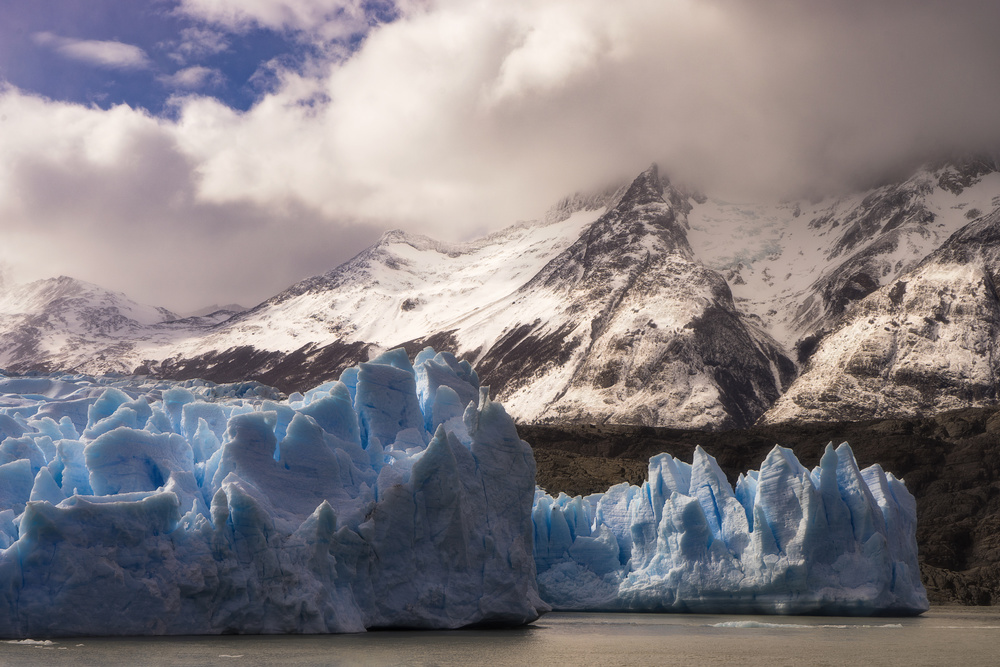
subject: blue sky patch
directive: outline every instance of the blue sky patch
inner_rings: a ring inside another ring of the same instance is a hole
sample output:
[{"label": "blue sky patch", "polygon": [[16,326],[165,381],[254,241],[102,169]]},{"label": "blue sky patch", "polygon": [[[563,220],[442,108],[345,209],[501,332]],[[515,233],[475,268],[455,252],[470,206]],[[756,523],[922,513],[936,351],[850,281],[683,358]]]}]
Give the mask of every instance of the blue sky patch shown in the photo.
[{"label": "blue sky patch", "polygon": [[[180,13],[174,0],[155,0],[151,2],[122,2],[118,0],[0,0],[0,79],[23,90],[54,99],[108,108],[119,103],[144,108],[156,115],[170,114],[169,98],[177,94],[195,93],[213,96],[234,109],[246,110],[268,90],[270,62],[294,69],[320,49],[301,34],[250,26],[234,32]],[[394,19],[390,4],[373,3],[369,11],[371,25]],[[343,40],[349,52],[359,47],[364,35],[356,33]]]}]

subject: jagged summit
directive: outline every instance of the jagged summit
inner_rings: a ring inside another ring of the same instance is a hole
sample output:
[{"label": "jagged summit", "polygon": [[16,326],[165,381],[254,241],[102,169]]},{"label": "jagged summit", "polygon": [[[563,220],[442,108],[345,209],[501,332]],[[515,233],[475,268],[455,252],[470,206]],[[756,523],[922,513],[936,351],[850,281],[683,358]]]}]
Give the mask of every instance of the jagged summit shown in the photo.
[{"label": "jagged summit", "polygon": [[[476,360],[485,381],[500,387],[498,394],[521,418],[533,421],[614,421],[657,424],[689,423],[704,426],[751,423],[776,398],[794,366],[764,332],[748,327],[736,309],[723,277],[694,261],[685,233],[685,217],[689,208],[681,195],[661,182],[655,165],[635,179],[612,209],[588,226],[574,243],[550,261],[518,291],[510,305],[499,306],[485,313],[487,321],[511,321]],[[719,353],[739,355],[738,368],[713,369]],[[470,332],[486,327],[471,323]]]}]

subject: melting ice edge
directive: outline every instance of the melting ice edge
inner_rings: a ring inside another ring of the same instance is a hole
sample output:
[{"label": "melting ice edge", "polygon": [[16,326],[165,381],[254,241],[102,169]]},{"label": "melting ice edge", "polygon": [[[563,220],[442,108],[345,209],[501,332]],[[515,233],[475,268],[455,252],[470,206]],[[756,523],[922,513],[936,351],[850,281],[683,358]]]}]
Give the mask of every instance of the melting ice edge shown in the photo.
[{"label": "melting ice edge", "polygon": [[357,632],[376,627],[455,628],[477,623],[518,624],[532,621],[548,609],[858,614],[917,614],[928,608],[917,565],[915,501],[902,482],[875,465],[860,471],[848,445],[827,449],[819,466],[810,472],[780,446],[732,487],[713,458],[698,447],[691,465],[663,454],[650,459],[649,479],[640,487],[621,484],[587,498],[552,497],[535,487],[535,459],[501,405],[491,400],[469,363],[427,347],[411,362],[403,350],[394,350],[344,372],[340,379],[281,401],[256,383],[221,385],[75,376],[0,378],[0,637],[227,633]]}]

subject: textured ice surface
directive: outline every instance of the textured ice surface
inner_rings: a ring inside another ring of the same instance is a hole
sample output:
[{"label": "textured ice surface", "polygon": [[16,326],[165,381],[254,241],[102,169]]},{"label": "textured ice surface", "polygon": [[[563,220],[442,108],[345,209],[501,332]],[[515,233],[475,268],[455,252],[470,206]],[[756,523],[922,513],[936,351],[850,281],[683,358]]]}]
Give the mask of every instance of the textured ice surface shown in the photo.
[{"label": "textured ice surface", "polygon": [[563,494],[554,498],[538,490],[534,506],[535,552],[540,594],[557,610],[592,610],[851,614],[918,614],[929,607],[920,579],[915,538],[915,501],[902,482],[876,465],[860,471],[848,444],[835,448],[828,446],[819,466],[810,472],[800,464],[790,450],[775,446],[758,470],[740,476],[734,491],[713,457],[699,447],[690,466],[663,453],[650,459],[648,480],[640,487],[620,484],[599,495],[572,498]]},{"label": "textured ice surface", "polygon": [[649,480],[639,488],[623,484],[588,498],[552,497],[534,489],[534,459],[501,405],[490,400],[470,364],[427,348],[411,363],[402,350],[393,350],[290,400],[259,384],[174,383],[79,376],[0,379],[0,637],[73,635],[360,631],[373,627],[453,628],[475,623],[524,623],[553,606],[563,609],[811,613],[918,613],[928,608],[916,561],[914,500],[901,482],[875,466],[860,472],[848,445],[827,449],[820,466],[809,472],[787,450],[776,446],[760,468],[740,477],[734,490],[712,457],[699,448],[691,465],[662,454],[651,459]]},{"label": "textured ice surface", "polygon": [[0,637],[37,637],[63,635],[330,632],[355,632],[376,626],[451,628],[477,623],[525,623],[548,609],[537,594],[532,546],[533,456],[500,404],[491,401],[468,363],[429,349],[419,354],[415,368],[402,350],[391,351],[308,393],[285,400],[258,384],[162,383],[81,376],[0,379],[0,611]]}]

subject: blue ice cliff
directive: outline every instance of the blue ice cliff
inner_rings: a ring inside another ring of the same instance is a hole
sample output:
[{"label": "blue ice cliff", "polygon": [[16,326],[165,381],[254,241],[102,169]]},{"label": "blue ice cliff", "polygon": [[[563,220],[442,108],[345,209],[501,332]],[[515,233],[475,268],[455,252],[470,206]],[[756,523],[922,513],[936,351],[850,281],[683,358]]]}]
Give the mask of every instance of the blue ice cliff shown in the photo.
[{"label": "blue ice cliff", "polygon": [[537,594],[532,546],[535,463],[529,446],[518,438],[512,419],[486,394],[469,364],[427,348],[412,363],[400,349],[346,371],[340,379],[280,402],[259,385],[160,384],[78,377],[0,379],[0,637],[227,633],[356,632],[375,627],[453,628],[476,623],[517,624],[529,622],[548,609]]},{"label": "blue ice cliff", "polygon": [[920,579],[915,536],[917,506],[902,482],[876,465],[860,470],[847,443],[835,449],[829,444],[818,467],[807,471],[789,450],[776,445],[758,470],[740,476],[734,490],[713,457],[698,447],[691,465],[663,453],[650,459],[648,479],[639,487],[623,483],[589,497],[550,496],[539,490],[534,504],[535,552],[540,594],[554,609],[860,615],[886,614],[913,615],[928,610],[928,601]]},{"label": "blue ice cliff", "polygon": [[379,627],[453,628],[479,623],[527,623],[550,609],[708,611],[788,613],[918,613],[928,608],[916,561],[914,500],[901,482],[875,466],[860,472],[848,446],[828,449],[817,469],[805,470],[788,450],[779,447],[732,488],[713,458],[699,448],[691,465],[662,454],[651,459],[649,479],[640,488],[623,484],[588,498],[551,497],[535,488],[535,459],[501,405],[491,400],[469,363],[427,348],[412,361],[398,349],[343,372],[340,379],[285,399],[261,384],[163,383],[141,379],[79,376],[0,377],[0,637],[227,633],[356,632]]}]

